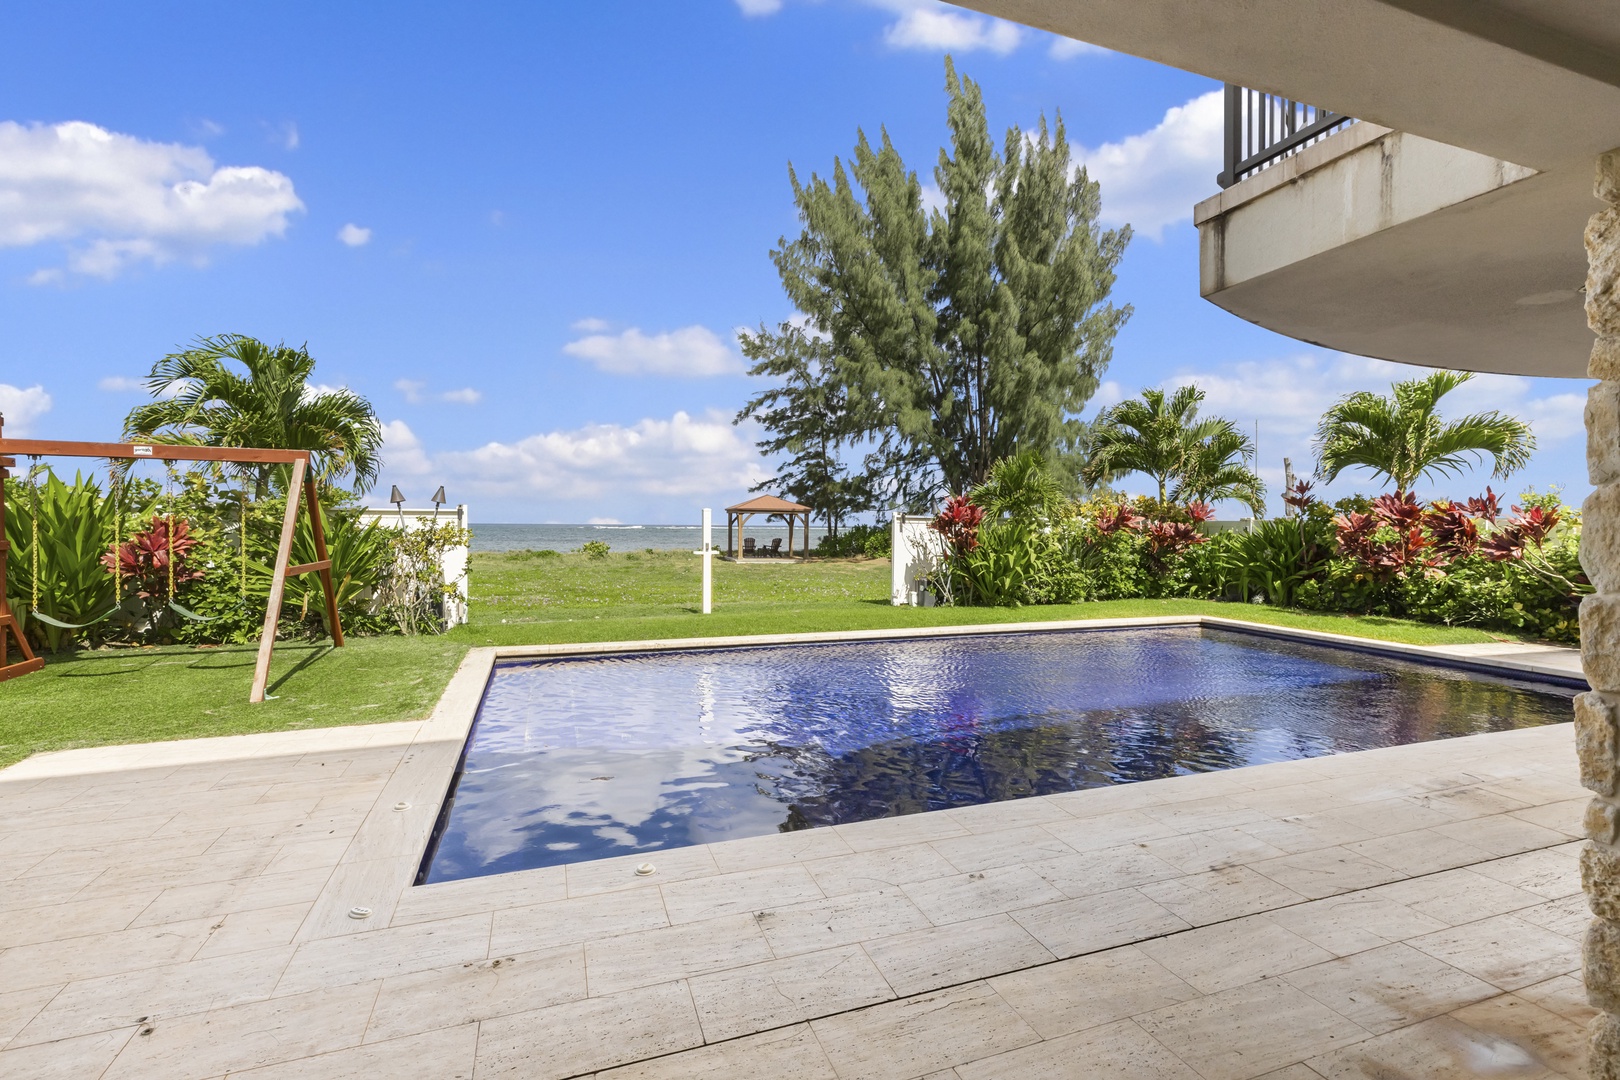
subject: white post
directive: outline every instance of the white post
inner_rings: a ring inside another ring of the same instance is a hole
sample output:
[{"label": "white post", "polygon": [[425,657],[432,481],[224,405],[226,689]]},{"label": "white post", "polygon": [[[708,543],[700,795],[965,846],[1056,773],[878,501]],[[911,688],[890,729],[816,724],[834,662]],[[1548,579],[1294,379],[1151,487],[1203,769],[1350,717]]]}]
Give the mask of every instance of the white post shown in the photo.
[{"label": "white post", "polygon": [[702,613],[706,615],[712,613],[712,561],[715,553],[712,543],[712,509],[704,508],[702,512],[701,540],[702,544],[700,551],[693,552],[702,558]]}]

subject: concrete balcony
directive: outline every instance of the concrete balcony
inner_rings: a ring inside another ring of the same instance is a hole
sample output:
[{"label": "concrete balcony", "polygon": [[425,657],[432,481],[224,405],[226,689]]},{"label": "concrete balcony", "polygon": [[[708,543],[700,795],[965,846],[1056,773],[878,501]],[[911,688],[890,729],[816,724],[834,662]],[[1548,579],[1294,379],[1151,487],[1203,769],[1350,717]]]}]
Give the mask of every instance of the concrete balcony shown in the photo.
[{"label": "concrete balcony", "polygon": [[1199,204],[1193,216],[1200,233],[1201,295],[1237,316],[1289,336],[1338,350],[1406,363],[1504,373],[1576,377],[1584,375],[1591,340],[1581,302],[1586,265],[1581,232],[1592,205],[1589,176],[1581,169],[1544,172],[1371,123],[1359,123],[1317,142]]}]

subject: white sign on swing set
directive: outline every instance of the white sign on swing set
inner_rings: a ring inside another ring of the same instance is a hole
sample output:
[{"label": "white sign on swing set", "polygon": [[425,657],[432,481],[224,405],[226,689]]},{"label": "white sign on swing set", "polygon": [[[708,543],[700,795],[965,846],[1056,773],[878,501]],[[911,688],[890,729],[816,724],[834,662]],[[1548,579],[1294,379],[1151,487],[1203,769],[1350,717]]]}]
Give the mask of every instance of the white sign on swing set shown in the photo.
[{"label": "white sign on swing set", "polygon": [[717,553],[712,544],[712,508],[703,508],[702,513],[701,536],[701,549],[692,553],[702,557],[702,614],[712,613],[712,570],[713,558]]}]

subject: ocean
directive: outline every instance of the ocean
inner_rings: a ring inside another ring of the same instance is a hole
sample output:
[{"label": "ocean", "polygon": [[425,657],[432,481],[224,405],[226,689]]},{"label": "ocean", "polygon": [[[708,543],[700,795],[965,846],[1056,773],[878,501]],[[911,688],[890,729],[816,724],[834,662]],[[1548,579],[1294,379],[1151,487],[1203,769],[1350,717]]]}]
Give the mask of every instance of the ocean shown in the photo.
[{"label": "ocean", "polygon": [[[700,543],[700,525],[686,525],[503,524],[474,522],[471,526],[473,552],[496,552],[530,549],[548,549],[564,552],[576,550],[589,540],[600,540],[608,543],[612,551],[672,550],[696,550]],[[786,526],[775,523],[767,525],[750,522],[743,535],[755,537],[758,546],[768,546],[774,537],[781,537],[785,548],[788,539]],[[726,542],[724,517],[714,523],[713,542],[717,548],[724,549]],[[816,524],[811,531],[810,544],[812,551],[827,530]],[[796,551],[803,543],[803,529],[795,527],[794,544]]]}]

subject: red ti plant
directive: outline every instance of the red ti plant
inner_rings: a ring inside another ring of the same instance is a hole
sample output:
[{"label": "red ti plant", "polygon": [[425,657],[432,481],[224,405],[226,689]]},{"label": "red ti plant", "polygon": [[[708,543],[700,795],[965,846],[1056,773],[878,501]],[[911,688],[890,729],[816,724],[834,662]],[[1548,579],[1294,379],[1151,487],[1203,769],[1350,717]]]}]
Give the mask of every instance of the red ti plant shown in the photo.
[{"label": "red ti plant", "polygon": [[1200,501],[1191,501],[1186,507],[1186,512],[1195,525],[1211,520],[1215,515],[1215,509],[1208,504]]},{"label": "red ti plant", "polygon": [[947,501],[944,507],[931,524],[932,528],[943,536],[953,556],[961,556],[978,548],[978,533],[984,517],[984,510],[970,501],[966,495],[953,495]]},{"label": "red ti plant", "polygon": [[1164,521],[1153,521],[1147,530],[1148,552],[1151,560],[1161,572],[1170,561],[1191,547],[1207,540],[1194,523]]},{"label": "red ti plant", "polygon": [[1471,497],[1467,502],[1466,507],[1467,511],[1471,516],[1483,519],[1487,522],[1494,525],[1500,515],[1499,498],[1488,485],[1483,497]]},{"label": "red ti plant", "polygon": [[[1422,527],[1424,509],[1409,492],[1398,495],[1388,493],[1373,500],[1373,514],[1351,513],[1334,518],[1340,551],[1357,560],[1378,577],[1391,577],[1409,568],[1431,566],[1434,560],[1421,554],[1431,544]],[[1391,533],[1379,534],[1387,528]]]},{"label": "red ti plant", "polygon": [[1444,500],[1436,500],[1424,513],[1423,524],[1433,539],[1436,553],[1449,560],[1464,558],[1476,552],[1480,541],[1475,515],[1471,513],[1472,506],[1483,501],[1472,498],[1467,506]]},{"label": "red ti plant", "polygon": [[1142,520],[1128,505],[1121,503],[1113,512],[1099,515],[1095,523],[1099,535],[1108,536],[1120,531],[1133,532],[1140,527]]},{"label": "red ti plant", "polygon": [[1530,546],[1538,549],[1560,520],[1559,511],[1536,506],[1526,512],[1516,505],[1511,508],[1515,517],[1496,530],[1481,546],[1481,555],[1492,561],[1504,561],[1523,558]]},{"label": "red ti plant", "polygon": [[[138,596],[144,599],[170,599],[170,585],[178,586],[205,576],[201,571],[191,569],[187,564],[192,550],[198,542],[190,533],[189,523],[182,518],[153,515],[151,526],[118,547],[116,564],[111,551],[101,557],[102,564],[111,572],[117,573],[120,579],[132,579]],[[173,560],[172,578],[170,568],[171,556]]]},{"label": "red ti plant", "polygon": [[1305,479],[1297,480],[1291,488],[1287,489],[1282,497],[1285,504],[1297,511],[1303,512],[1316,502],[1316,498],[1310,493],[1314,485],[1312,481]]}]

